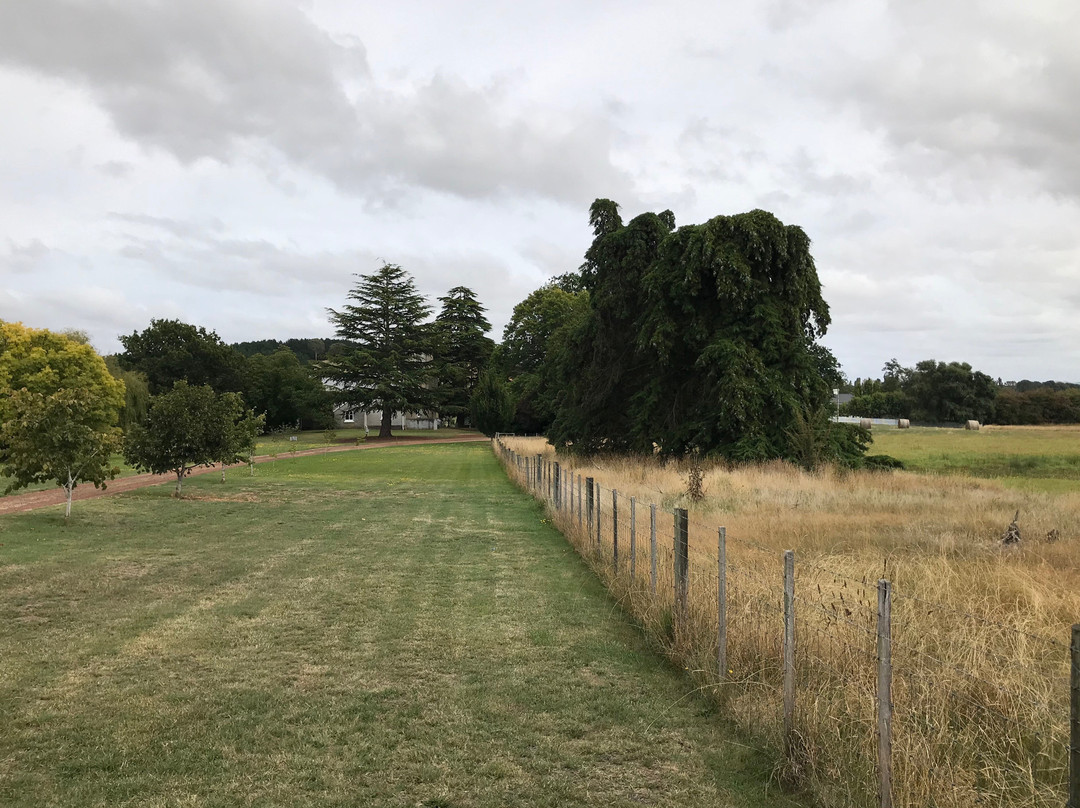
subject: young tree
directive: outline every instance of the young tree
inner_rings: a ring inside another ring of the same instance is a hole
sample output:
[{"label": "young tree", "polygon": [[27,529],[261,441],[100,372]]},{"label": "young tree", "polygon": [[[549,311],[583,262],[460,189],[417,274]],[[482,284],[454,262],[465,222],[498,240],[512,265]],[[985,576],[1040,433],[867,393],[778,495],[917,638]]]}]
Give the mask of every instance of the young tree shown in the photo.
[{"label": "young tree", "polygon": [[91,390],[65,387],[47,396],[24,388],[12,393],[9,403],[9,417],[0,428],[0,468],[11,480],[4,493],[33,483],[55,481],[66,493],[65,520],[70,516],[73,491],[80,482],[89,482],[100,488],[106,487],[106,481],[115,477],[120,470],[111,463],[111,455],[120,449],[120,428],[103,426],[94,415],[98,405]]},{"label": "young tree", "polygon": [[433,325],[434,351],[440,414],[444,417],[461,419],[470,413],[470,398],[494,348],[494,342],[485,334],[492,328],[484,315],[485,310],[470,289],[458,286],[452,289],[444,296],[439,298],[442,308]]},{"label": "young tree", "polygon": [[122,369],[139,371],[146,375],[152,395],[170,391],[175,382],[183,380],[192,385],[209,385],[219,392],[240,391],[243,355],[224,344],[215,332],[175,320],[153,319],[148,329],[118,338],[126,350],[117,356]]},{"label": "young tree", "polygon": [[359,346],[339,353],[317,364],[319,373],[338,387],[337,398],[340,402],[362,410],[376,409],[383,413],[379,437],[391,437],[391,420],[394,413],[427,409],[436,403],[434,392],[429,386],[432,343],[429,327],[423,323],[431,310],[416,289],[413,279],[399,265],[386,264],[370,275],[362,275],[346,297],[353,302],[340,310],[328,309],[338,336]]},{"label": "young tree", "polygon": [[109,461],[118,444],[117,419],[125,397],[124,383],[111,377],[103,361],[81,334],[67,335],[0,322],[0,468],[11,480],[7,488],[8,492],[35,482],[54,481],[67,492],[66,516],[70,515],[72,492],[79,482],[91,482],[100,488],[118,472]]},{"label": "young tree", "polygon": [[217,461],[237,462],[246,445],[254,438],[253,425],[262,423],[252,412],[244,411],[240,397],[235,394],[217,395],[209,385],[195,386],[178,380],[171,391],[152,397],[146,423],[134,426],[125,442],[124,453],[128,462],[137,468],[157,474],[172,473],[177,477],[175,496],[181,496],[183,479],[197,466],[210,466]]},{"label": "young tree", "polygon": [[249,458],[254,450],[256,439],[265,425],[265,415],[256,415],[252,409],[245,409],[243,400],[240,395],[233,393],[224,393],[217,396],[214,405],[212,448],[210,455],[213,462],[221,463],[221,482],[225,483],[225,467]]}]

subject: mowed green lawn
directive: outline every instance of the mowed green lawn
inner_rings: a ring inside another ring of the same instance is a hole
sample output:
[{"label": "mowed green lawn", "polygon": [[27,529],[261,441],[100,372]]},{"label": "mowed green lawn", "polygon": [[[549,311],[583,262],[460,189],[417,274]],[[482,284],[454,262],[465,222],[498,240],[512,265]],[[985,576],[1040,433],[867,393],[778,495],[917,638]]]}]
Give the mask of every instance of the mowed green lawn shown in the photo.
[{"label": "mowed green lawn", "polygon": [[282,460],[258,467],[256,478],[234,469],[223,486],[214,474],[187,481],[185,500],[173,500],[168,485],[76,504],[67,528],[60,507],[0,519],[0,806],[772,806],[789,804],[770,787],[768,762],[742,745],[678,672],[659,660],[533,502],[510,487],[485,444],[392,448]]}]

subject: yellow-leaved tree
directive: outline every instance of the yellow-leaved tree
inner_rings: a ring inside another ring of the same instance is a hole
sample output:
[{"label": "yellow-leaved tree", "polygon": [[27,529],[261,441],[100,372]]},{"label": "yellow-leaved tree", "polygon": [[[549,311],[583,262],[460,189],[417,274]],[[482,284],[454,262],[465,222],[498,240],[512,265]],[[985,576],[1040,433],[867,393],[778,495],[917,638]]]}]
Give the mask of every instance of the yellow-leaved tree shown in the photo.
[{"label": "yellow-leaved tree", "polygon": [[26,327],[19,323],[0,322],[0,471],[8,480],[5,493],[34,483],[54,481],[67,492],[66,517],[70,515],[72,493],[79,482],[89,482],[101,488],[119,472],[111,463],[111,455],[119,450],[121,436],[117,423],[125,392],[123,382],[114,378],[93,348],[77,336]]}]

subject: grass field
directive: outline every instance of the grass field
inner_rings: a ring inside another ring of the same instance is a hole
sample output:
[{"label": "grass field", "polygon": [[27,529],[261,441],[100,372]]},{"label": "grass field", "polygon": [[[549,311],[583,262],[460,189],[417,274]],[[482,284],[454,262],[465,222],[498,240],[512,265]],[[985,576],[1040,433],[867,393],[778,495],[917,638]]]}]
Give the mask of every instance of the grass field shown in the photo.
[{"label": "grass field", "polygon": [[874,426],[871,454],[887,454],[902,460],[913,471],[966,475],[984,478],[1001,478],[1018,487],[1056,491],[1080,490],[1080,425],[1072,426],[1010,427],[986,426],[977,431],[956,429],[916,428],[901,430],[894,427]]},{"label": "grass field", "polygon": [[[649,536],[649,503],[657,505],[667,579],[654,596],[648,588],[648,555],[637,561],[637,579],[613,573],[608,555],[599,570],[622,601],[669,653],[720,694],[726,712],[774,748],[779,745],[777,664],[782,551],[795,550],[799,627],[798,724],[803,772],[831,805],[863,805],[875,791],[874,641],[877,579],[887,577],[893,584],[894,742],[897,806],[1056,806],[1062,804],[1068,716],[1068,649],[1070,626],[1080,620],[1080,488],[1066,476],[988,478],[1002,456],[1015,458],[1008,471],[1032,466],[1049,475],[1066,470],[1080,431],[1068,429],[882,432],[876,429],[875,451],[900,457],[920,471],[855,472],[826,468],[810,473],[784,463],[731,467],[715,463],[704,468],[704,499],[694,502],[687,492],[689,466],[652,458],[557,458],[543,439],[508,438],[505,444],[526,458],[542,453],[571,467],[565,473],[595,478],[602,488],[605,540],[610,555],[612,490],[621,496],[619,536],[626,553],[630,496],[637,504],[636,536]],[[689,509],[694,627],[681,636],[670,632],[672,508]],[[731,620],[729,685],[717,690],[717,527],[726,527]],[[557,521],[586,555],[594,555],[597,542],[562,513]],[[1002,534],[1016,513],[1023,540],[1018,546],[1002,547]]]},{"label": "grass field", "polygon": [[166,485],[82,503],[66,528],[59,507],[0,519],[0,806],[479,806],[785,805],[775,788],[765,794],[771,763],[745,747],[677,671],[658,658],[534,503],[514,491],[484,444],[401,448],[283,459],[259,468],[256,478],[238,469],[223,486],[214,474],[191,479],[179,501]]}]

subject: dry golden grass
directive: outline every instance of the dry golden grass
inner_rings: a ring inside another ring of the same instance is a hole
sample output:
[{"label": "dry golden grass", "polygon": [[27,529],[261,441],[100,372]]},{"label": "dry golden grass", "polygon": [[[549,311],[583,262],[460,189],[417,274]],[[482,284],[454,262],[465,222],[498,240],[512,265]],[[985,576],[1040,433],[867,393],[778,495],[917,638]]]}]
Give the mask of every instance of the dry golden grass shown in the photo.
[{"label": "dry golden grass", "polygon": [[[877,579],[893,581],[894,792],[897,806],[1060,805],[1064,799],[1069,626],[1080,617],[1079,556],[1080,494],[1022,491],[993,480],[896,472],[803,471],[783,462],[736,468],[705,467],[703,500],[694,503],[687,495],[688,465],[649,458],[558,459],[575,467],[570,474],[594,477],[601,487],[602,545],[566,511],[555,514],[558,523],[652,635],[718,697],[728,711],[768,743],[780,746],[781,551],[796,551],[798,690],[795,751],[784,774],[812,784],[827,805],[861,805],[876,794],[875,700]],[[688,508],[691,528],[691,606],[689,620],[677,630],[672,627],[672,507]],[[716,542],[718,526],[726,526],[728,542],[728,670],[722,684],[716,664]],[[628,558],[630,496],[636,501],[637,575],[630,577],[628,560],[614,571],[611,544],[611,489],[619,490],[619,555]],[[649,578],[649,502],[657,506],[660,579],[654,596]],[[522,456],[556,457],[543,439],[506,438],[505,445]],[[1002,547],[1001,536],[1017,510],[1023,539],[1020,547]]]}]

